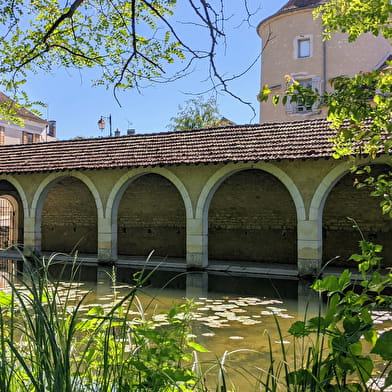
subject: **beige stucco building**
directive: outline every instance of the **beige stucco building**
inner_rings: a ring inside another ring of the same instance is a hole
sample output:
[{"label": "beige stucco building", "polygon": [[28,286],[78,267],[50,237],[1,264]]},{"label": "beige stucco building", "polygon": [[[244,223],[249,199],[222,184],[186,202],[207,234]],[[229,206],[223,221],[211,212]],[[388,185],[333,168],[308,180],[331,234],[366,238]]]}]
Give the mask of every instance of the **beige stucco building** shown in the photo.
[{"label": "beige stucco building", "polygon": [[[37,143],[57,140],[56,135],[56,121],[46,121],[28,110],[24,108],[16,108],[16,116],[23,120],[23,125],[17,124],[6,120],[0,117],[0,145],[27,144]],[[13,105],[14,103],[11,99],[4,94],[0,92],[0,104],[4,105],[5,104]]]},{"label": "beige stucco building", "polygon": [[[330,79],[339,76],[352,76],[362,71],[366,72],[378,68],[391,53],[391,45],[386,39],[368,34],[361,35],[355,42],[349,43],[347,34],[335,33],[330,40],[323,40],[323,30],[320,19],[314,19],[312,13],[315,8],[325,2],[325,0],[289,0],[278,12],[262,21],[258,26],[257,31],[262,40],[262,56],[261,85],[267,84],[274,94],[282,94],[287,86],[285,76],[288,75],[303,84],[321,92],[331,90]],[[289,103],[275,106],[269,100],[260,104],[260,122],[279,122],[318,118],[326,118],[326,109],[316,104],[312,106],[304,103]]]}]

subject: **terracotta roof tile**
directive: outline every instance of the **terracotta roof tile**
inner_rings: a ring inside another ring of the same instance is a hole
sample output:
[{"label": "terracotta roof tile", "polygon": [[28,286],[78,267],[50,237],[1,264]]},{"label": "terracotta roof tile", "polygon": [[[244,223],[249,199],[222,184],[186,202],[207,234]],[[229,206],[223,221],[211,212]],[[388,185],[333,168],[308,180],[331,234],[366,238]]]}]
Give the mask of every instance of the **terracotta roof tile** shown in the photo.
[{"label": "terracotta roof tile", "polygon": [[14,145],[0,146],[0,174],[13,173],[40,172],[109,168],[136,167],[233,162],[246,161],[263,161],[289,159],[325,158],[331,157],[331,144],[328,140],[335,132],[329,128],[327,120],[319,119],[305,121],[234,126],[186,131],[136,135],[119,137],[60,141],[23,145]]}]

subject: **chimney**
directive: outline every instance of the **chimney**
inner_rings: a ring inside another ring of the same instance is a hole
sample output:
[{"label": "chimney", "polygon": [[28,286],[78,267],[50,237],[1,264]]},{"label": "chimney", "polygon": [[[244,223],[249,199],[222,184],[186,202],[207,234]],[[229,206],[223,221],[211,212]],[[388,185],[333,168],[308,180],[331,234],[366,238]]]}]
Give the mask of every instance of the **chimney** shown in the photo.
[{"label": "chimney", "polygon": [[120,131],[117,129],[114,134],[115,137],[119,137],[120,135]]},{"label": "chimney", "polygon": [[48,129],[48,135],[54,137],[56,137],[56,121],[52,120],[48,121],[49,124]]},{"label": "chimney", "polygon": [[135,135],[135,129],[129,129],[128,128],[127,133],[128,136]]}]

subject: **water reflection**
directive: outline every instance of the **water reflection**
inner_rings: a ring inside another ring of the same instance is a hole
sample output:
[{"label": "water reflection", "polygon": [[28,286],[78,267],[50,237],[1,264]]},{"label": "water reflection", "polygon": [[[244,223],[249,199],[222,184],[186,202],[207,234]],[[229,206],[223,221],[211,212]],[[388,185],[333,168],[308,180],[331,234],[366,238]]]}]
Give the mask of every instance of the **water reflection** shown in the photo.
[{"label": "water reflection", "polygon": [[[302,319],[305,312],[308,318],[319,313],[321,304],[318,295],[310,287],[311,281],[292,279],[274,279],[267,277],[245,276],[223,273],[192,272],[180,273],[158,269],[154,272],[144,271],[145,285],[138,295],[145,311],[145,316],[155,320],[158,327],[160,320],[164,326],[166,319],[160,312],[166,312],[174,303],[183,303],[185,298],[191,298],[195,304],[192,313],[192,334],[196,342],[209,349],[210,353],[200,354],[200,360],[217,366],[217,358],[225,357],[225,368],[235,373],[240,369],[251,368],[249,375],[254,373],[255,366],[262,368],[269,365],[270,347],[275,358],[281,358],[281,347],[287,344],[288,350],[293,349],[292,339],[287,332],[292,323],[297,319]],[[77,270],[59,263],[52,266],[49,271],[55,279],[65,281],[73,276],[81,284],[75,284],[75,300],[79,299],[89,291],[87,299],[89,305],[98,303],[106,306],[112,304],[114,300],[128,293],[139,271],[125,267],[80,265]],[[2,289],[18,271],[17,263],[10,260],[2,260],[0,264],[0,283]],[[245,376],[244,380],[236,380],[236,385],[243,390],[250,390]],[[390,318],[381,313],[379,318],[390,322]],[[281,330],[281,335],[278,330],[278,325]]]},{"label": "water reflection", "polygon": [[13,260],[5,259],[0,259],[0,289],[4,289],[8,287],[9,286],[9,282],[13,280],[13,278],[17,275],[18,267],[18,262]]}]

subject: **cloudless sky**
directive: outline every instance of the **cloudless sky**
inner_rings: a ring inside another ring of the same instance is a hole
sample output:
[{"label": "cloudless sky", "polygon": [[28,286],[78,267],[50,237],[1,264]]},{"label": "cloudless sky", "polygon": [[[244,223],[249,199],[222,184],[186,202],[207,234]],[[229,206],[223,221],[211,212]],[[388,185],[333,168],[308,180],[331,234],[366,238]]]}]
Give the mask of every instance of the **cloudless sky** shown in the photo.
[{"label": "cloudless sky", "polygon": [[[141,91],[129,90],[119,93],[121,108],[117,103],[111,90],[100,87],[91,87],[91,81],[94,77],[94,71],[89,70],[81,72],[60,70],[51,74],[40,74],[29,78],[26,90],[30,99],[47,103],[47,109],[41,109],[42,118],[57,121],[57,137],[63,140],[81,136],[87,138],[91,137],[108,136],[109,132],[108,120],[105,131],[99,131],[97,123],[101,116],[112,116],[113,133],[118,128],[123,136],[128,128],[133,128],[138,133],[151,133],[168,131],[167,126],[170,122],[170,118],[177,115],[179,105],[183,105],[187,99],[193,98],[191,94],[206,91],[210,86],[206,80],[207,70],[206,63],[196,64],[188,76],[175,82],[166,84],[152,84]],[[226,46],[221,46],[217,59],[222,74],[229,77],[243,72],[259,55],[261,48],[261,41],[256,32],[256,27],[258,23],[278,10],[288,0],[248,0],[252,10],[258,10],[251,20],[252,25],[241,23],[244,13],[241,0],[226,0],[227,5],[226,16],[231,16],[225,30],[227,37]],[[239,124],[257,123],[259,119],[259,109],[256,97],[260,84],[260,59],[251,70],[230,85],[230,89],[244,100],[252,103],[256,116],[249,107],[224,93],[218,92],[217,100],[220,113],[227,118]],[[186,1],[180,4],[182,0],[178,0],[178,10],[173,18],[178,21],[190,20],[190,13]],[[188,26],[188,43],[196,45],[200,36]],[[205,98],[209,97],[211,93],[205,93]]]}]

